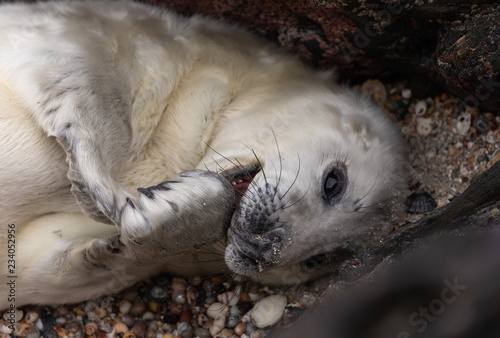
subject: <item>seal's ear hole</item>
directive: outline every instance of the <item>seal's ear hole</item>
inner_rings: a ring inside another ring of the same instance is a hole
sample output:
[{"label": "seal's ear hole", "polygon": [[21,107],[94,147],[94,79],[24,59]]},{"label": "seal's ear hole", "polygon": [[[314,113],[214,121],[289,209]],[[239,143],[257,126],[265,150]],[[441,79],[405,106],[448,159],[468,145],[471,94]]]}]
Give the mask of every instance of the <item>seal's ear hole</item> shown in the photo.
[{"label": "seal's ear hole", "polygon": [[322,182],[322,195],[324,199],[328,204],[333,206],[335,204],[340,200],[345,190],[347,183],[347,178],[345,173],[343,169],[339,168],[334,168],[328,170],[324,176]]},{"label": "seal's ear hole", "polygon": [[319,268],[323,265],[328,262],[328,256],[325,254],[317,254],[303,261],[301,264],[302,269],[306,272],[310,272],[315,270]]}]

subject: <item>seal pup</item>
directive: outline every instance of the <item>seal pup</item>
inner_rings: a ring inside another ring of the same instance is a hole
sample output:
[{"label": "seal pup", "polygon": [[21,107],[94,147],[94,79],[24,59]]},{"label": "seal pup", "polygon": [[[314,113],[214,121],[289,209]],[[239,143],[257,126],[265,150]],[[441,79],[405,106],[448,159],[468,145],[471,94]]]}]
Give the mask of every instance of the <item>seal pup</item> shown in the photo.
[{"label": "seal pup", "polygon": [[[33,4],[0,4],[0,153],[1,277],[12,284],[1,283],[1,294],[10,294],[17,304],[76,302],[108,293],[114,293],[150,275],[165,271],[176,274],[212,273],[224,269],[269,283],[298,283],[330,272],[345,256],[391,231],[394,199],[402,189],[404,152],[399,134],[384,113],[361,95],[332,82],[332,73],[311,70],[295,58],[239,28],[198,16],[185,18],[168,11],[129,1],[52,1]],[[204,262],[212,251],[222,247],[226,263],[213,266]],[[9,301],[2,296],[0,308],[6,308]]]}]

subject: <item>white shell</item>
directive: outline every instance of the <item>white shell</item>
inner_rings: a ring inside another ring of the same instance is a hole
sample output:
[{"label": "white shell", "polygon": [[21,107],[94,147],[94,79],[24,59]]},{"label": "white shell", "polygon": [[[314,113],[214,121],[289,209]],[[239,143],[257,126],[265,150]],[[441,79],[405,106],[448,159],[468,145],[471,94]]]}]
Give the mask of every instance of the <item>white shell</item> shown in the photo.
[{"label": "white shell", "polygon": [[119,307],[119,311],[124,314],[127,314],[129,311],[132,305],[129,301],[125,300],[121,300],[120,303]]},{"label": "white shell", "polygon": [[276,324],[282,317],[284,313],[287,304],[287,300],[285,296],[279,295],[272,295],[257,302],[252,309],[251,312],[252,321],[255,326],[259,328],[264,328]]},{"label": "white shell", "polygon": [[239,298],[236,294],[235,292],[230,291],[218,295],[217,297],[218,301],[229,306],[234,306],[238,304]]},{"label": "white shell", "polygon": [[418,116],[423,116],[427,111],[427,103],[425,100],[421,100],[417,102],[415,106],[415,114]]},{"label": "white shell", "polygon": [[211,335],[214,336],[216,335],[224,329],[225,325],[225,318],[224,316],[220,316],[216,318],[213,323],[209,330]]},{"label": "white shell", "polygon": [[463,112],[458,116],[457,121],[458,119],[456,126],[457,133],[461,135],[466,135],[471,125],[471,114],[468,112]]},{"label": "white shell", "polygon": [[432,120],[429,118],[418,118],[417,121],[417,131],[419,135],[425,136],[430,134],[432,130]]},{"label": "white shell", "polygon": [[225,304],[217,302],[215,302],[208,308],[206,313],[208,317],[215,319],[222,316],[223,317],[228,317],[229,315],[229,306]]}]

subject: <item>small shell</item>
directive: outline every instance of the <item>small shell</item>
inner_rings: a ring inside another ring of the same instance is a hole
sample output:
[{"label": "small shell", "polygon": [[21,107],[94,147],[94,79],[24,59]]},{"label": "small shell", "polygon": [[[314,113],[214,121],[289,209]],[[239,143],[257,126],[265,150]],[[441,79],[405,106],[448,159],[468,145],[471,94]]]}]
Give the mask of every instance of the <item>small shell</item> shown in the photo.
[{"label": "small shell", "polygon": [[97,323],[93,322],[90,322],[85,325],[85,334],[89,336],[92,336],[96,334],[98,330],[98,326]]},{"label": "small shell", "polygon": [[184,304],[186,301],[186,297],[184,291],[175,291],[173,292],[172,293],[172,300],[177,303],[180,304]]},{"label": "small shell", "polygon": [[25,322],[29,324],[30,324],[36,321],[39,317],[39,316],[38,312],[34,311],[28,311],[25,315]]},{"label": "small shell", "polygon": [[221,303],[215,302],[217,303],[214,303],[208,308],[206,313],[208,317],[215,319],[221,316],[226,317],[228,317],[229,313],[229,307],[226,305]]},{"label": "small shell", "polygon": [[411,89],[406,88],[401,91],[401,96],[405,99],[411,99],[412,95],[412,93]]},{"label": "small shell", "polygon": [[135,324],[130,331],[131,332],[137,336],[139,337],[143,337],[145,335],[147,327],[146,323],[142,321],[140,321]]},{"label": "small shell", "polygon": [[431,211],[435,209],[437,205],[436,201],[432,197],[431,195],[424,191],[419,190],[407,197],[405,202],[406,212],[414,214],[423,214]]},{"label": "small shell", "polygon": [[238,304],[239,298],[234,291],[230,291],[218,295],[217,298],[219,302],[225,304],[229,306],[234,306]]},{"label": "small shell", "polygon": [[15,319],[16,322],[18,322],[21,320],[22,320],[24,314],[22,310],[15,309],[15,311],[14,311],[11,309],[3,314],[3,318],[6,322],[10,322]]},{"label": "small shell", "polygon": [[419,135],[425,136],[430,134],[432,130],[432,120],[429,118],[418,118],[417,121],[417,131]]},{"label": "small shell", "polygon": [[471,114],[468,112],[462,112],[458,117],[457,119],[456,128],[457,133],[461,135],[466,135],[470,128],[471,124]]},{"label": "small shell", "polygon": [[251,315],[252,321],[258,328],[264,328],[276,324],[282,317],[284,313],[287,304],[287,300],[285,296],[279,295],[272,295],[261,300],[255,304],[251,311]]},{"label": "small shell", "polygon": [[72,321],[67,324],[66,324],[65,328],[67,331],[69,336],[72,337],[79,337],[81,336],[83,332],[83,328],[81,323],[80,322],[75,320],[76,321]]},{"label": "small shell", "polygon": [[184,292],[186,289],[186,284],[184,280],[179,278],[175,278],[172,280],[171,287],[172,291],[179,291]]},{"label": "small shell", "polygon": [[478,115],[474,120],[474,125],[478,131],[482,133],[486,133],[490,130],[491,122],[488,118],[483,115]]},{"label": "small shell", "polygon": [[215,319],[212,325],[209,329],[211,335],[214,336],[221,332],[222,330],[225,326],[225,317],[223,316],[219,316],[219,317]]},{"label": "small shell", "polygon": [[126,324],[122,322],[118,322],[113,325],[113,328],[117,334],[124,333],[128,332],[129,330],[129,329]]},{"label": "small shell", "polygon": [[62,337],[66,337],[68,334],[68,332],[63,328],[59,326],[54,326],[54,328],[58,335]]},{"label": "small shell", "polygon": [[29,324],[23,323],[16,323],[14,331],[15,336],[22,337],[31,332],[31,328]]},{"label": "small shell", "polygon": [[383,83],[378,80],[369,79],[362,84],[361,89],[362,94],[363,94],[370,97],[375,101],[381,106],[384,106],[385,103],[387,98],[387,94],[386,89]]},{"label": "small shell", "polygon": [[124,333],[123,338],[136,338],[136,335],[132,332],[128,331]]},{"label": "small shell", "polygon": [[239,321],[238,317],[231,316],[226,319],[225,326],[228,328],[235,328],[239,322]]},{"label": "small shell", "polygon": [[101,307],[97,307],[95,310],[96,315],[100,318],[102,319],[106,317],[107,315],[107,310],[105,308]]},{"label": "small shell", "polygon": [[119,311],[124,314],[127,314],[129,312],[132,305],[129,301],[125,300],[121,300],[119,304]]},{"label": "small shell", "polygon": [[427,110],[427,104],[426,100],[421,100],[417,102],[415,106],[415,114],[418,116],[423,116],[426,114]]},{"label": "small shell", "polygon": [[199,326],[204,326],[207,321],[208,321],[208,317],[201,313],[199,313],[197,317],[197,321]]},{"label": "small shell", "polygon": [[158,286],[153,286],[149,291],[148,293],[149,297],[150,300],[161,303],[165,302],[168,298],[168,294],[167,293],[162,287]]},{"label": "small shell", "polygon": [[148,311],[143,314],[142,319],[146,321],[150,321],[154,319],[155,317],[154,313],[153,313],[149,311]]}]

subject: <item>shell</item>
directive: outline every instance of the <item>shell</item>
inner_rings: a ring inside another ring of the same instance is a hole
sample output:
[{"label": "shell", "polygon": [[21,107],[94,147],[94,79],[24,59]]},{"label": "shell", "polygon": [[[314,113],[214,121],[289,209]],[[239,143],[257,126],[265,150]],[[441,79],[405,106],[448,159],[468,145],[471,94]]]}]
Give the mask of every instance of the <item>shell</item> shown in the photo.
[{"label": "shell", "polygon": [[89,336],[92,336],[96,334],[98,330],[98,326],[97,323],[93,322],[90,322],[85,325],[85,334]]},{"label": "shell", "polygon": [[39,317],[39,316],[38,312],[34,311],[28,311],[25,315],[25,322],[29,324],[35,322]]},{"label": "shell", "polygon": [[113,328],[117,334],[124,333],[128,332],[129,330],[129,329],[126,324],[122,322],[118,322],[113,325]]},{"label": "shell", "polygon": [[186,301],[186,297],[184,291],[174,291],[172,294],[172,300],[177,303],[180,304],[184,304]]},{"label": "shell", "polygon": [[179,278],[175,278],[172,280],[171,287],[172,291],[179,291],[184,292],[186,289],[186,284],[184,280]]},{"label": "shell", "polygon": [[235,328],[239,322],[239,321],[238,317],[231,316],[226,319],[225,326],[228,328]]},{"label": "shell", "polygon": [[106,309],[102,307],[97,307],[95,310],[95,314],[100,318],[102,319],[106,317],[107,315],[108,314]]},{"label": "shell", "polygon": [[218,295],[217,298],[219,302],[225,304],[229,306],[234,306],[238,304],[239,298],[235,292],[231,291],[230,291]]},{"label": "shell", "polygon": [[129,312],[132,305],[129,301],[125,300],[121,300],[119,304],[119,311],[124,314],[127,314]]},{"label": "shell", "polygon": [[214,303],[208,308],[206,313],[208,317],[215,319],[222,316],[223,317],[228,317],[229,313],[229,308],[227,305],[217,302],[215,303]]},{"label": "shell", "polygon": [[365,95],[370,97],[375,101],[376,101],[378,105],[382,106],[386,103],[387,97],[387,92],[385,87],[383,83],[378,80],[369,79],[362,84],[361,88],[361,92]]},{"label": "shell", "polygon": [[264,328],[276,324],[282,317],[284,313],[287,304],[287,300],[285,296],[279,295],[272,295],[261,300],[255,304],[251,311],[251,315],[252,321],[258,328]]},{"label": "shell", "polygon": [[153,301],[161,303],[165,302],[168,298],[168,294],[167,293],[162,287],[158,286],[154,286],[149,290],[148,295],[150,300]]},{"label": "shell", "polygon": [[456,128],[457,133],[461,135],[466,135],[470,128],[471,124],[471,114],[468,112],[462,112],[458,117],[457,119]]},{"label": "shell", "polygon": [[128,331],[124,333],[123,338],[136,338],[136,335],[132,332]]},{"label": "shell", "polygon": [[482,133],[486,133],[490,130],[491,122],[488,118],[483,115],[479,115],[475,118],[474,123],[474,125],[478,131]]},{"label": "shell", "polygon": [[417,121],[417,131],[419,135],[425,136],[430,134],[432,130],[432,120],[429,118],[418,118]]},{"label": "shell", "polygon": [[421,100],[417,102],[415,106],[415,114],[418,116],[423,116],[426,114],[427,110],[427,104],[426,100]]},{"label": "shell", "polygon": [[222,330],[225,326],[225,317],[223,316],[219,316],[219,317],[215,319],[212,325],[209,329],[211,335],[214,336],[221,332]]},{"label": "shell", "polygon": [[405,202],[406,212],[414,214],[423,214],[431,211],[435,209],[437,205],[436,201],[432,197],[431,195],[424,191],[419,190],[407,197]]}]

